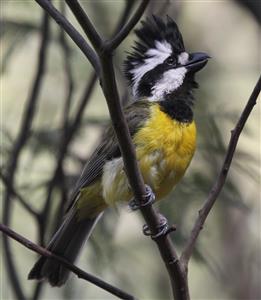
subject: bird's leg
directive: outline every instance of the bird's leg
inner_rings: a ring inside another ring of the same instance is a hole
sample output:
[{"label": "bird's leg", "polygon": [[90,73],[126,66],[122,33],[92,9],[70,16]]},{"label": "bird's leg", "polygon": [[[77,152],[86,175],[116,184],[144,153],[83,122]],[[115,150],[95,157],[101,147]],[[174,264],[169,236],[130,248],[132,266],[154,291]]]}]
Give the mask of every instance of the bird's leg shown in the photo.
[{"label": "bird's leg", "polygon": [[139,207],[144,207],[155,202],[155,196],[150,186],[146,185],[145,184],[146,189],[146,193],[143,198],[143,200],[142,202],[138,202],[135,198],[131,199],[131,200],[128,205],[128,206],[132,211],[136,211],[137,210],[141,208]]},{"label": "bird's leg", "polygon": [[[159,214],[158,213],[159,223],[157,227],[157,233],[152,233],[149,228],[147,224],[143,224],[143,231],[144,235],[149,236],[151,236],[152,239],[156,239],[162,236],[164,236],[170,233],[171,232],[176,230],[175,226],[173,226],[169,227],[168,224],[167,220],[163,215]],[[146,193],[144,197],[144,201],[141,203],[139,202],[134,198],[130,201],[128,205],[131,210],[134,211],[140,209],[140,208],[150,204],[154,203],[155,199],[155,196],[150,186],[146,185]]]}]

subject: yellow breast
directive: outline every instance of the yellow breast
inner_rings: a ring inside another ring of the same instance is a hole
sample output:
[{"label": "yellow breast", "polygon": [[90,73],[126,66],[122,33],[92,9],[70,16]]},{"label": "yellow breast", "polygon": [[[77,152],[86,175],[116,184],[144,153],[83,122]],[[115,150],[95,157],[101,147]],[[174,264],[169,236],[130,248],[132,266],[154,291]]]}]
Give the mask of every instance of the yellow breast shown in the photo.
[{"label": "yellow breast", "polygon": [[[151,187],[156,195],[157,200],[167,195],[183,175],[191,160],[195,150],[196,129],[194,122],[190,123],[181,123],[174,120],[165,113],[161,111],[159,105],[155,103],[151,107],[151,113],[149,118],[133,137],[133,141],[136,147],[137,158],[145,183]],[[132,197],[132,193],[125,172],[122,158],[116,158],[106,163],[103,169],[103,173],[101,182],[102,190],[102,196],[105,202],[109,205],[113,205],[118,201],[129,201]]]},{"label": "yellow breast", "polygon": [[[195,150],[196,132],[196,128],[194,122],[190,123],[181,123],[172,119],[165,113],[161,111],[159,105],[155,103],[151,107],[151,116],[142,127],[134,136],[133,141],[136,147],[137,157],[144,180],[146,184],[150,185],[156,195],[156,200],[160,199],[170,192],[171,190],[184,174],[193,156]],[[77,203],[80,212],[79,217],[94,216],[101,212],[107,205],[113,205],[119,201],[129,201],[132,197],[132,193],[124,169],[122,158],[120,157],[107,162],[104,167],[101,180],[81,190]]]},{"label": "yellow breast", "polygon": [[161,111],[159,105],[157,103],[151,107],[151,117],[142,129],[140,129],[134,137],[134,142],[136,146],[137,156],[145,182],[151,186],[156,194],[157,200],[168,194],[173,187],[181,178],[189,165],[194,153],[196,144],[196,130],[195,123],[181,123],[172,119],[165,113]]}]

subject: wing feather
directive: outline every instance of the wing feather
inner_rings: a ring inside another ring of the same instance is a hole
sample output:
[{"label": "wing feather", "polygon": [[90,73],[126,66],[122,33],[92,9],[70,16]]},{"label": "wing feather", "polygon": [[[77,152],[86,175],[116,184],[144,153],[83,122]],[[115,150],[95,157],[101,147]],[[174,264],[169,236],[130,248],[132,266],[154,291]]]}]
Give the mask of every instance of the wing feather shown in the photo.
[{"label": "wing feather", "polygon": [[[87,187],[93,183],[97,180],[101,178],[102,174],[103,168],[106,162],[121,156],[120,150],[119,148],[117,139],[111,124],[110,124],[103,134],[101,141],[99,145],[96,149],[91,156],[89,160],[86,164],[77,182],[71,199],[72,199],[71,204],[75,201],[74,200],[81,189]],[[151,103],[147,101],[140,101],[134,103],[127,107],[124,111],[128,126],[129,126],[130,131],[132,137],[142,125],[143,126],[148,117],[150,113],[150,109]]]}]

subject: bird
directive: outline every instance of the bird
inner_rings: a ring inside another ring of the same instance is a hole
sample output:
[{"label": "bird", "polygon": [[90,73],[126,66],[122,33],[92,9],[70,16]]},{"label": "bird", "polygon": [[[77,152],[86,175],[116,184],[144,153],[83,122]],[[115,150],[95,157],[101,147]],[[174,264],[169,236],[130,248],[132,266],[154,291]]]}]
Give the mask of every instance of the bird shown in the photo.
[{"label": "bird", "polygon": [[[182,36],[175,21],[169,16],[163,17],[151,16],[142,21],[140,27],[135,30],[136,40],[131,50],[127,54],[123,65],[125,75],[132,93],[132,102],[124,108],[124,112],[136,153],[138,164],[145,183],[154,192],[156,201],[165,197],[173,189],[183,176],[191,161],[196,147],[196,127],[193,117],[193,109],[195,102],[193,91],[198,85],[195,80],[195,74],[207,64],[210,55],[203,52],[188,53],[185,48]],[[61,225],[47,246],[48,250],[63,257],[69,262],[74,263],[84,243],[90,236],[95,226],[106,208],[114,206],[118,203],[128,203],[132,200],[133,196],[124,167],[123,159],[113,127],[109,124],[102,137],[100,143],[86,164],[77,182],[68,207]],[[68,278],[69,272],[65,267],[58,262],[42,256],[37,261],[28,275],[28,279],[47,280],[53,286],[62,286]]]}]

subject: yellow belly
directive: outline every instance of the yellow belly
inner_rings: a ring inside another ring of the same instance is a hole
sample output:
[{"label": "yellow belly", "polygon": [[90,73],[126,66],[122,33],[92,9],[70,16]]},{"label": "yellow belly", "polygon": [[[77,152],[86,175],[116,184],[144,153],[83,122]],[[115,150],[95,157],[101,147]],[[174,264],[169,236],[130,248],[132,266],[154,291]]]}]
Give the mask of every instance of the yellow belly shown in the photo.
[{"label": "yellow belly", "polygon": [[[158,104],[154,104],[151,108],[151,117],[141,129],[134,136],[133,141],[136,147],[137,158],[145,183],[151,187],[156,195],[156,200],[160,199],[170,192],[171,190],[181,178],[189,165],[195,151],[196,137],[196,128],[194,122],[189,124],[177,122],[161,111]],[[79,196],[77,203],[79,210],[79,217],[83,218],[97,215],[100,212],[105,209],[107,205],[114,205],[119,201],[130,201],[132,194],[124,169],[122,158],[117,158],[106,163],[103,169],[103,173],[102,178],[93,184],[81,190]]]},{"label": "yellow belly", "polygon": [[145,182],[152,186],[158,200],[168,194],[184,174],[191,161],[192,158],[195,151],[196,141],[196,130],[195,123],[181,123],[171,119],[168,115],[161,111],[158,105],[152,106],[152,117],[148,122],[146,126],[138,132],[134,139],[135,144],[137,144],[137,155]]},{"label": "yellow belly", "polygon": [[[172,119],[166,114],[160,110],[159,105],[156,104],[151,107],[152,111],[151,118],[147,121],[146,125],[135,134],[133,141],[136,147],[137,157],[145,183],[151,186],[156,195],[157,200],[163,197],[170,192],[183,175],[187,168],[194,154],[196,141],[196,128],[194,122],[188,124],[178,122]],[[117,201],[129,201],[132,196],[124,170],[122,159],[118,158],[113,161],[106,164],[104,170],[102,180],[103,198],[108,205],[112,205]]]}]

